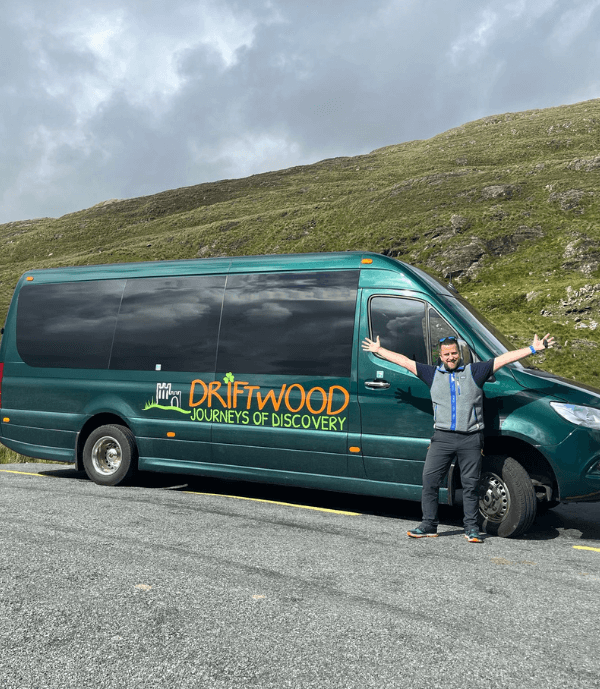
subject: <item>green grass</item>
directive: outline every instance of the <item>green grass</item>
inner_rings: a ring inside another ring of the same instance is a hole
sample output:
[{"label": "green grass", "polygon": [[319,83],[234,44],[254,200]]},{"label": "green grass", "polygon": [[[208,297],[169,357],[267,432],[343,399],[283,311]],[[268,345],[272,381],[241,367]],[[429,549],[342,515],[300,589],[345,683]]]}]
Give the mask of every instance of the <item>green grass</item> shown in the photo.
[{"label": "green grass", "polygon": [[[600,329],[585,328],[599,320],[600,294],[575,307],[588,309],[579,313],[563,305],[568,291],[600,283],[600,148],[600,99],[574,105],[493,116],[466,124],[432,138],[389,146],[362,156],[325,160],[315,164],[163,192],[153,196],[108,202],[56,219],[46,218],[0,225],[0,317],[6,313],[17,278],[27,270],[43,267],[232,255],[349,250],[383,251],[447,279],[451,272],[460,291],[518,346],[529,342],[534,332],[555,334],[560,346],[541,357],[540,366],[562,375],[600,386],[600,367],[597,363]],[[509,243],[523,225],[531,229],[532,237]],[[471,247],[480,247],[477,264]],[[582,249],[569,258],[577,241]],[[507,193],[498,196],[496,187],[503,187]]]},{"label": "green grass", "polygon": [[2,445],[0,445],[0,464],[27,463],[31,462],[40,463],[44,462],[44,460],[33,459],[19,454],[13,451]]},{"label": "green grass", "polygon": [[24,457],[2,445],[0,445],[0,464],[23,463],[21,462],[34,461],[32,459]]},{"label": "green grass", "polygon": [[168,405],[161,405],[157,403],[152,400],[146,403],[144,407],[144,411],[147,411],[149,409],[155,408],[163,410],[170,410],[177,411],[184,414],[188,415],[192,413],[191,410],[185,410],[180,408],[180,407]]}]

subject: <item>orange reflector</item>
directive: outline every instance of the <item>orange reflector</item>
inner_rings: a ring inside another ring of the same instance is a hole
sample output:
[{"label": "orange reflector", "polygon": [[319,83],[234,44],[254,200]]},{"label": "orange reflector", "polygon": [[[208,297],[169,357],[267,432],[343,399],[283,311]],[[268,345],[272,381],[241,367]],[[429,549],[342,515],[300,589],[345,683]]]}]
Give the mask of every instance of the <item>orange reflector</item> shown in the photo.
[{"label": "orange reflector", "polygon": [[35,279],[31,276],[29,276],[25,279],[28,281],[32,281]]},{"label": "orange reflector", "polygon": [[4,417],[3,420],[3,422],[10,422],[10,418],[8,417]]},{"label": "orange reflector", "polygon": [[365,258],[361,260],[361,263],[366,264],[370,264],[374,261],[373,260],[369,258]]},{"label": "orange reflector", "polygon": [[174,438],[176,434],[173,432],[167,432],[167,437]]},{"label": "orange reflector", "polygon": [[359,447],[351,446],[349,449],[349,451],[353,453],[357,453],[361,452],[361,448]]}]

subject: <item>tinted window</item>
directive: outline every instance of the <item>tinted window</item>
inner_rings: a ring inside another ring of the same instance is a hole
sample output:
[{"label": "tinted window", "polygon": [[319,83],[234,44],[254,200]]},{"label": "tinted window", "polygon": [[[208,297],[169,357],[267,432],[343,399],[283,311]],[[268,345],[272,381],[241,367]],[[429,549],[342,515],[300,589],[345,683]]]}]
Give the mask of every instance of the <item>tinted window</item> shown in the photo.
[{"label": "tinted window", "polygon": [[[494,356],[498,356],[510,350],[512,346],[505,336],[468,302],[460,297],[444,299],[444,303],[447,308],[465,324],[465,330],[469,329],[474,331],[475,336],[482,340]],[[521,366],[523,362],[514,362],[511,366]]]},{"label": "tinted window", "polygon": [[141,370],[155,370],[158,363],[165,371],[214,371],[219,321],[226,276],[195,276],[180,278],[144,278],[128,280],[119,315],[110,365],[110,369]]},{"label": "tinted window", "polygon": [[458,334],[455,329],[451,327],[443,317],[434,309],[430,307],[429,312],[430,344],[430,348],[433,364],[438,361],[440,354],[440,339],[449,336],[453,336],[458,338]]},{"label": "tinted window", "polygon": [[370,305],[371,338],[380,337],[381,345],[385,348],[400,353],[417,362],[428,363],[427,346],[427,326],[425,304],[421,301],[396,297],[379,296],[371,298]]},{"label": "tinted window", "polygon": [[350,377],[353,332],[359,271],[299,273],[234,275],[228,277],[219,342],[217,370],[253,373]]},{"label": "tinted window", "polygon": [[17,320],[17,348],[22,359],[31,366],[74,368],[107,368],[119,306],[125,284],[125,280],[109,280],[51,284],[25,284],[19,293]]}]

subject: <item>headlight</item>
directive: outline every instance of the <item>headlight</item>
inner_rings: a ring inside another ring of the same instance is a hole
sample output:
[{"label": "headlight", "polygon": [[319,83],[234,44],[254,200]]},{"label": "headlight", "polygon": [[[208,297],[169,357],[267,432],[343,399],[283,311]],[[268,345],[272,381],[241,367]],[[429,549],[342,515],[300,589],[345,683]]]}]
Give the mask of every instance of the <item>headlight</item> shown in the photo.
[{"label": "headlight", "polygon": [[571,423],[589,428],[600,430],[600,410],[592,407],[564,403],[552,402],[550,404],[559,415]]}]

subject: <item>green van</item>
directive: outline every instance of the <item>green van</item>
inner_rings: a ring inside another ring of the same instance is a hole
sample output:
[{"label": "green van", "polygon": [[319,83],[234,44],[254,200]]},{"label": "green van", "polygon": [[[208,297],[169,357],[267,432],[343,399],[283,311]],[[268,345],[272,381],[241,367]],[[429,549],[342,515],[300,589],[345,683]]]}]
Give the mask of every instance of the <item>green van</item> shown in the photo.
[{"label": "green van", "polygon": [[[413,500],[420,500],[422,467],[433,428],[432,407],[427,386],[408,371],[361,349],[360,341],[379,335],[384,346],[423,363],[436,363],[440,336],[457,335],[465,362],[495,357],[508,349],[500,334],[453,290],[417,268],[375,253],[344,253],[204,259],[33,270],[20,278],[9,310],[0,350],[1,412],[1,443],[25,456],[74,463],[98,484],[117,485],[136,470],[188,473]],[[484,387],[486,402],[486,444],[480,496],[482,528],[500,536],[519,536],[531,526],[537,511],[565,501],[600,501],[600,391],[516,363],[501,369]],[[440,502],[452,505],[460,495],[460,471],[453,465],[440,492]]]}]

